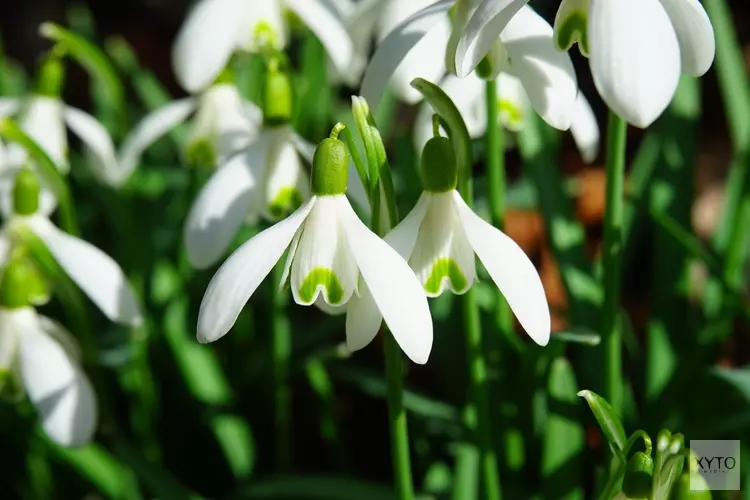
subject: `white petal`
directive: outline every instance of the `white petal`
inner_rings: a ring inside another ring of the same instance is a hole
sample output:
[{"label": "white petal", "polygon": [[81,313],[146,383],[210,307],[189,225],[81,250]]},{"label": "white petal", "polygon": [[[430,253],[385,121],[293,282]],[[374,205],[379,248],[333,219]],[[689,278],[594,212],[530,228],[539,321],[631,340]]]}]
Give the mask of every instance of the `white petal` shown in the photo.
[{"label": "white petal", "polygon": [[528,96],[521,81],[517,78],[506,73],[500,73],[497,77],[497,94],[499,111],[500,115],[499,118],[503,126],[511,131],[517,132],[521,131],[527,122],[528,114],[531,110],[531,107]]},{"label": "white petal", "polygon": [[360,82],[368,61],[376,23],[378,21],[380,12],[386,3],[381,0],[364,0],[353,2],[338,0],[323,0],[331,8],[336,10],[338,15],[342,20],[353,43],[354,56],[349,67],[339,70],[333,67],[334,82],[343,81],[347,86],[356,87]]},{"label": "white petal", "polygon": [[[414,14],[397,26],[380,44],[377,48],[364,75],[360,95],[365,98],[374,112],[377,108],[383,91],[398,67],[413,48],[434,28],[440,29],[439,23],[445,20],[446,13],[452,6],[455,0],[442,0]],[[442,53],[437,55],[442,61]]]},{"label": "white petal", "polygon": [[222,257],[230,245],[246,216],[250,213],[257,194],[258,177],[261,170],[267,145],[259,141],[243,152],[237,154],[215,172],[201,190],[194,202],[187,217],[184,233],[184,240],[189,261],[195,268],[202,269],[209,267]]},{"label": "white petal", "polygon": [[663,6],[671,20],[679,42],[681,56],[682,72],[698,77],[706,73],[712,64],[715,53],[715,40],[714,31],[710,20],[702,4],[697,0],[660,0]]},{"label": "white petal", "polygon": [[210,282],[200,306],[197,329],[197,337],[200,343],[213,342],[225,335],[232,327],[245,304],[282,255],[315,203],[317,198],[313,197],[290,216],[260,233],[245,243],[232,254],[219,269]]},{"label": "white petal", "polygon": [[19,123],[23,130],[42,147],[62,172],[67,172],[69,168],[67,157],[68,144],[63,115],[63,104],[60,100],[44,96],[33,96],[27,102]]},{"label": "white petal", "polygon": [[343,305],[335,306],[326,303],[324,297],[321,295],[319,295],[314,304],[316,307],[326,314],[334,316],[339,316],[347,313],[347,309],[348,303]]},{"label": "white petal", "polygon": [[383,317],[375,302],[367,284],[361,280],[359,286],[360,296],[354,295],[347,304],[346,329],[346,345],[348,350],[352,352],[362,349],[371,343],[379,331],[383,320]]},{"label": "white petal", "polygon": [[423,192],[415,205],[402,221],[383,238],[403,259],[408,261],[416,243],[419,229],[429,208],[431,195],[429,193]]},{"label": "white petal", "polygon": [[66,353],[70,356],[73,361],[80,364],[83,357],[80,345],[74,336],[63,325],[52,319],[41,315],[37,315],[39,326],[43,332],[49,336],[56,342],[62,346]]},{"label": "white petal", "polygon": [[267,150],[263,175],[263,191],[261,211],[265,218],[271,221],[275,221],[282,218],[295,209],[309,196],[309,178],[302,164],[298,153],[292,141],[293,133],[288,126],[264,132],[268,138],[269,146]]},{"label": "white petal", "polygon": [[172,102],[150,113],[139,122],[125,139],[120,149],[118,159],[121,179],[126,180],[139,164],[141,156],[146,149],[174,127],[185,121],[190,114],[195,110],[196,102],[195,98],[187,98]]},{"label": "white petal", "polygon": [[559,51],[554,47],[553,28],[529,6],[523,6],[510,21],[501,35],[501,39],[511,61],[511,66],[517,76],[521,81],[532,106],[547,123],[560,130],[566,130],[570,127],[578,91],[575,71],[568,53]]},{"label": "white petal", "polygon": [[120,323],[138,326],[142,320],[137,301],[129,284],[121,268],[111,257],[87,242],[67,234],[58,229],[47,218],[40,216],[33,216],[27,219],[28,227],[42,239],[56,260],[69,276],[99,308],[110,319]]},{"label": "white petal", "polygon": [[579,51],[584,55],[588,55],[587,38],[587,20],[590,0],[562,0],[557,10],[554,22],[554,29],[555,45],[558,50],[564,51],[568,51],[574,43],[578,43]]},{"label": "white petal", "polygon": [[92,116],[77,108],[66,106],[64,112],[64,118],[71,131],[79,137],[91,155],[89,162],[95,174],[103,181],[114,186],[121,185],[125,179],[119,166],[111,136],[101,123]]},{"label": "white petal", "polygon": [[91,438],[95,430],[97,419],[97,405],[91,384],[71,357],[63,347],[42,331],[31,309],[13,311],[20,341],[21,375],[27,394],[39,413],[46,433],[55,441],[64,446],[80,446],[86,444]]},{"label": "white petal", "polygon": [[[339,214],[347,235],[349,244],[363,279],[372,294],[373,300],[401,348],[412,361],[419,364],[425,364],[431,351],[433,337],[433,326],[429,308],[423,288],[406,262],[398,253],[365,226],[357,217],[345,197],[339,197]],[[347,329],[355,326],[347,317]],[[358,336],[351,332],[346,336],[353,339]],[[354,301],[348,310],[350,315],[354,306]]]},{"label": "white petal", "polygon": [[579,92],[574,113],[573,119],[570,130],[583,159],[587,163],[592,163],[596,158],[599,152],[600,138],[600,133],[597,120],[588,102],[582,92]]},{"label": "white petal", "polygon": [[211,84],[227,63],[234,49],[241,30],[246,27],[247,12],[245,0],[201,0],[191,11],[177,35],[172,54],[174,72],[178,82],[187,92],[196,93]]},{"label": "white petal", "polygon": [[495,41],[513,17],[529,0],[483,0],[471,17],[458,42],[455,59],[455,67],[458,76],[463,77],[469,74],[479,63],[490,50]]},{"label": "white petal", "polygon": [[643,128],[649,126],[668,106],[676,90],[680,75],[680,54],[678,40],[669,18],[659,0],[592,0],[589,21],[590,65],[594,82],[598,91],[607,105],[628,123]]},{"label": "white petal", "polygon": [[340,70],[345,70],[352,62],[354,55],[353,43],[343,24],[320,0],[284,0],[289,8],[296,13],[305,24],[316,36],[320,41],[334,64]]},{"label": "white petal", "polygon": [[4,117],[16,114],[21,107],[21,100],[17,98],[7,97],[0,97],[0,117]]},{"label": "white petal", "polygon": [[422,196],[429,198],[429,204],[419,229],[416,241],[408,262],[425,289],[428,297],[438,297],[448,288],[455,294],[467,293],[476,280],[474,250],[465,235],[453,201],[455,191],[441,193],[426,193]]},{"label": "white petal", "polygon": [[544,346],[549,340],[551,325],[549,308],[539,274],[533,264],[521,248],[509,237],[482,219],[469,208],[457,192],[454,192],[455,205],[466,235],[478,257],[505,298],[524,329],[537,344]]},{"label": "white petal", "polygon": [[338,216],[339,204],[337,196],[320,196],[304,223],[292,263],[290,283],[295,302],[301,305],[312,305],[321,294],[327,304],[338,306],[345,304],[353,294],[357,285],[358,275],[357,265],[349,247],[346,235]]}]

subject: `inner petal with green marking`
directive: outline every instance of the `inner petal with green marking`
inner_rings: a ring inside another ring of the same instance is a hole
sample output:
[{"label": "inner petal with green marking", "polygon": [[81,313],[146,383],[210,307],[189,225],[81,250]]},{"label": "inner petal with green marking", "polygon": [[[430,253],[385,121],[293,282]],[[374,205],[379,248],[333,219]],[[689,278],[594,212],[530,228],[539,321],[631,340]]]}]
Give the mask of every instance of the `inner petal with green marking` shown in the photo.
[{"label": "inner petal with green marking", "polygon": [[323,293],[327,303],[334,305],[338,305],[342,304],[344,294],[344,290],[335,274],[333,270],[321,267],[312,270],[304,280],[298,292],[303,301],[308,302],[314,302],[317,298],[318,293]]},{"label": "inner petal with green marking", "polygon": [[500,115],[500,120],[504,127],[515,132],[520,131],[524,122],[524,116],[525,118],[524,110],[511,100],[500,98],[498,101],[498,108]]},{"label": "inner petal with green marking", "polygon": [[588,56],[589,52],[587,29],[587,14],[585,10],[579,9],[572,9],[565,16],[555,27],[555,44],[559,50],[567,51],[577,42],[579,45],[579,50],[584,56]]},{"label": "inner petal with green marking", "polygon": [[436,295],[440,293],[447,283],[449,284],[452,291],[457,293],[467,288],[467,280],[461,271],[458,265],[453,259],[443,257],[436,260],[424,285],[426,291],[431,294]]}]

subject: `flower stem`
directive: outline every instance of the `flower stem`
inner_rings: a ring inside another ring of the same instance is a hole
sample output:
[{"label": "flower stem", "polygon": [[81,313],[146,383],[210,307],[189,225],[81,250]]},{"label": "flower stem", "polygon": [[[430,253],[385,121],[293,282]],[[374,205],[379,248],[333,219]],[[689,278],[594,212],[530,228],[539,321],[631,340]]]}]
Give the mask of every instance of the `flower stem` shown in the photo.
[{"label": "flower stem", "polygon": [[[493,225],[502,231],[504,226],[505,212],[505,200],[506,182],[504,158],[504,140],[503,131],[498,118],[499,114],[497,96],[497,80],[487,80],[486,86],[487,123],[486,136],[486,165],[489,188],[489,197],[491,216]],[[501,292],[497,290],[496,326],[506,338],[514,337],[511,311]]]},{"label": "flower stem", "polygon": [[623,397],[622,364],[621,353],[622,349],[621,330],[619,326],[620,288],[620,270],[622,247],[621,237],[623,221],[623,188],[625,164],[625,153],[627,126],[625,122],[614,113],[610,111],[608,127],[606,169],[606,198],[602,255],[604,299],[602,315],[603,322],[602,331],[602,342],[604,349],[604,395],[619,416]]},{"label": "flower stem", "polygon": [[274,392],[274,404],[275,422],[274,431],[276,455],[276,471],[285,471],[289,469],[291,462],[291,393],[289,383],[289,368],[291,353],[291,333],[286,311],[286,302],[284,294],[280,292],[278,288],[283,274],[283,261],[274,268],[271,290],[272,313],[271,322]]}]

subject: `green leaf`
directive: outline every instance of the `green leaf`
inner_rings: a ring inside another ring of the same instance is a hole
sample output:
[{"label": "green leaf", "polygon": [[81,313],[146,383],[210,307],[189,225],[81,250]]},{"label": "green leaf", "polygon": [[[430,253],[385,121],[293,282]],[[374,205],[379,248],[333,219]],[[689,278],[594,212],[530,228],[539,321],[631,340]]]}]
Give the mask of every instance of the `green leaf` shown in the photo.
[{"label": "green leaf", "polygon": [[619,417],[614,411],[611,405],[603,398],[594,392],[588,390],[578,391],[578,396],[583,397],[589,406],[605,436],[610,443],[619,453],[623,450],[627,443],[627,438],[623,427]]}]

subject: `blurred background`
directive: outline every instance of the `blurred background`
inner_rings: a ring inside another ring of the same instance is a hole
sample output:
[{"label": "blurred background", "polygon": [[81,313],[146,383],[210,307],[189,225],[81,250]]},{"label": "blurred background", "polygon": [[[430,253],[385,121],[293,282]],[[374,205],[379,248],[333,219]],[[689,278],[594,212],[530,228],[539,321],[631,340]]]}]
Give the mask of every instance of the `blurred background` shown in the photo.
[{"label": "blurred background", "polygon": [[[259,289],[231,333],[219,343],[200,346],[195,340],[196,311],[214,269],[192,271],[180,246],[184,215],[207,174],[184,167],[174,136],[157,142],[123,193],[99,185],[74,164],[86,161],[71,142],[72,186],[83,235],[115,258],[132,278],[146,308],[147,326],[133,331],[112,325],[91,308],[100,356],[100,401],[111,418],[102,421],[95,446],[76,451],[63,450],[40,436],[30,405],[0,402],[0,498],[186,498],[393,499],[381,348],[375,344],[349,358],[340,353],[344,321],[290,303],[286,319],[294,337],[290,373],[292,412],[290,456],[283,456],[275,441],[269,327],[272,320],[268,287]],[[747,278],[748,228],[731,240],[741,240],[733,251],[720,235],[732,168],[747,169],[750,159],[741,146],[750,139],[749,117],[732,117],[725,109],[740,109],[719,79],[720,61],[690,89],[681,88],[674,106],[648,131],[629,129],[625,263],[623,270],[623,306],[627,316],[624,368],[628,380],[625,430],[645,429],[653,436],[664,426],[691,439],[741,439],[750,446],[750,389]],[[479,291],[490,361],[491,397],[505,498],[590,498],[610,456],[605,439],[575,390],[557,386],[551,372],[573,373],[572,388],[600,390],[601,348],[579,342],[553,341],[546,350],[534,347],[522,332],[510,339],[493,333],[493,291],[485,278]],[[597,323],[583,292],[570,296],[577,269],[594,276],[605,202],[603,152],[593,165],[584,165],[569,134],[562,134],[555,153],[531,160],[514,147],[505,155],[510,182],[506,231],[538,264],[553,312],[553,332],[595,336]],[[37,35],[39,23],[52,20],[93,41],[112,57],[125,86],[130,124],[168,99],[184,96],[172,73],[170,57],[173,40],[191,3],[179,0],[110,1],[6,0],[0,3],[1,95],[22,95],[29,90],[40,56],[51,44]],[[455,453],[466,439],[459,418],[467,387],[459,309],[450,296],[444,296],[432,303],[436,327],[435,349],[427,366],[407,365],[407,399],[416,485],[428,498],[449,498]],[[317,68],[323,67],[319,42],[303,31],[290,47],[301,102],[314,103],[297,127],[311,142],[318,142],[348,108],[348,97],[358,89],[333,88]],[[410,129],[416,109],[394,103],[380,122],[396,174],[403,216],[419,194]],[[86,71],[70,63],[64,93],[66,103],[97,113],[101,103]],[[739,0],[727,2],[745,63],[750,63],[750,4]],[[551,213],[586,231],[573,250],[561,248],[547,232]],[[572,49],[580,84],[605,130],[606,110],[594,89],[585,59]],[[476,142],[476,169],[479,212],[487,209],[481,141]],[[536,0],[531,4],[551,22],[559,2]],[[718,285],[725,298],[717,310],[706,304]],[[112,40],[128,42],[134,59],[113,48]],[[48,306],[50,316],[65,316],[54,303]],[[238,244],[254,232],[249,227],[237,239]],[[750,498],[747,490],[726,498]]]}]

